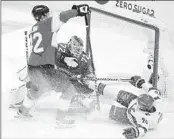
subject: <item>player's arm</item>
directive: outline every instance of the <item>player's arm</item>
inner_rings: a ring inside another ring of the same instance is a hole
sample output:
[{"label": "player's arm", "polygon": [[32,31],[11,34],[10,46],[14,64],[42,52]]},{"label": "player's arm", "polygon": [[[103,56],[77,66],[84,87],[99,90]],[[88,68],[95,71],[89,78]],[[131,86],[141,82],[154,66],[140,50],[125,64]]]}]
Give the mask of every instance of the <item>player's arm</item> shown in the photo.
[{"label": "player's arm", "polygon": [[[90,63],[90,59],[84,52],[81,58],[81,61],[80,66],[81,68],[82,66],[81,71],[79,75],[75,75],[72,77],[71,78],[72,80],[76,80],[84,84],[85,85],[87,85],[90,89],[89,85],[90,87],[90,82],[92,82],[83,78],[87,77],[94,78],[94,76],[92,68]],[[94,83],[92,83],[92,86],[94,86]],[[92,89],[95,87],[90,88]]]},{"label": "player's arm", "polygon": [[89,6],[85,4],[81,5],[74,5],[73,4],[72,9],[64,11],[61,12],[61,13],[53,15],[52,20],[52,31],[55,32],[59,30],[60,26],[64,23],[65,23],[70,19],[77,16],[84,16],[89,13]]},{"label": "player's arm", "polygon": [[68,45],[63,43],[59,43],[57,46],[56,60],[60,62],[63,62],[65,57],[67,56],[68,46]]},{"label": "player's arm", "polygon": [[69,51],[68,44],[60,43],[57,45],[56,62],[57,60],[57,62],[66,64],[68,67],[77,67],[78,65],[77,60],[76,62],[76,58],[70,56]]},{"label": "player's arm", "polygon": [[129,127],[123,130],[125,131],[122,133],[127,139],[134,139],[139,137],[143,137],[146,133],[147,131],[143,128],[145,127],[137,126],[135,127]]},{"label": "player's arm", "polygon": [[136,109],[136,100],[135,102],[131,107],[130,105],[127,112],[129,116],[128,115],[129,121],[133,124],[131,125],[135,125],[132,127],[126,128],[123,133],[123,134],[127,139],[131,138],[133,138],[131,139],[140,137],[144,136],[149,129],[149,122],[146,115],[142,112]]},{"label": "player's arm", "polygon": [[142,88],[145,92],[147,92],[151,89],[149,88],[152,88],[152,85],[145,82],[145,80],[139,76],[136,75],[131,77],[131,81],[129,83],[136,87],[140,89]]},{"label": "player's arm", "polygon": [[131,76],[131,80],[130,83],[134,86],[138,88],[141,88],[146,92],[151,95],[154,99],[155,100],[160,99],[161,92],[157,89],[151,86],[153,85],[146,83],[144,79],[143,79],[139,76],[133,76],[132,78]]}]

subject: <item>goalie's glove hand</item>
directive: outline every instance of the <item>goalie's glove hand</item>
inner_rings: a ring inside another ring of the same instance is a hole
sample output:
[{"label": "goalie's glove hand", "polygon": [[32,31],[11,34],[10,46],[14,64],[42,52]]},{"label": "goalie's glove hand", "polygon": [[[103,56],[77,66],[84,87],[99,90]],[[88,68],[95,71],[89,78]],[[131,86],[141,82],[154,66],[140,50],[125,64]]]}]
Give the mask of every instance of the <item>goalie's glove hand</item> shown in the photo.
[{"label": "goalie's glove hand", "polygon": [[142,84],[145,83],[145,80],[143,79],[139,76],[132,76],[131,78],[131,82],[130,80],[129,83],[138,88],[142,88]]},{"label": "goalie's glove hand", "polygon": [[77,59],[72,57],[66,57],[65,56],[64,61],[68,67],[76,68],[78,66]]},{"label": "goalie's glove hand", "polygon": [[78,16],[85,16],[85,15],[90,13],[90,10],[88,5],[87,4],[83,4],[81,5],[74,5],[73,4],[72,9],[77,10],[78,14]]},{"label": "goalie's glove hand", "polygon": [[133,139],[138,137],[136,136],[138,133],[138,132],[135,128],[131,127],[124,129],[124,132],[122,133],[126,138],[127,139]]}]

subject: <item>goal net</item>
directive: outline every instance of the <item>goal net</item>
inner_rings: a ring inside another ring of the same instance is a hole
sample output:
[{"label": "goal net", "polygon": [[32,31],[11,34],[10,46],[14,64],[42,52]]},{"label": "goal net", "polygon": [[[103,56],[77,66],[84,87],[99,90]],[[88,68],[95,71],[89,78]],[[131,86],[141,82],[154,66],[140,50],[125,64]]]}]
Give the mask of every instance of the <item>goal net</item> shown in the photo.
[{"label": "goal net", "polygon": [[[96,70],[96,74],[98,78],[129,78],[134,75],[138,75],[146,79],[147,83],[149,81],[151,76],[151,81],[154,87],[158,87],[162,92],[162,95],[165,97],[173,93],[172,86],[173,81],[172,77],[174,77],[172,73],[174,68],[169,64],[167,63],[170,58],[174,57],[174,50],[170,51],[169,43],[167,44],[165,38],[158,27],[152,24],[150,24],[144,21],[132,20],[134,19],[114,14],[101,10],[91,7],[91,17],[90,34],[94,65]],[[63,26],[59,32],[58,39],[59,42],[67,42],[71,35],[77,35],[81,36],[85,43],[86,38],[86,34],[85,23],[84,19],[76,17],[69,22]],[[165,49],[168,44],[169,49]],[[159,75],[159,81],[157,80]]]},{"label": "goal net", "polygon": [[139,75],[147,80],[148,82],[151,78],[152,85],[157,88],[161,90],[163,97],[174,97],[174,86],[173,88],[174,80],[174,65],[169,61],[174,59],[174,48],[170,42],[167,31],[159,26],[152,22],[135,20],[130,17],[126,17],[107,12],[102,10],[91,7],[92,12],[91,17],[91,40],[93,51],[94,58],[94,62],[96,66],[96,70],[97,76],[101,76],[116,75],[129,75]]}]

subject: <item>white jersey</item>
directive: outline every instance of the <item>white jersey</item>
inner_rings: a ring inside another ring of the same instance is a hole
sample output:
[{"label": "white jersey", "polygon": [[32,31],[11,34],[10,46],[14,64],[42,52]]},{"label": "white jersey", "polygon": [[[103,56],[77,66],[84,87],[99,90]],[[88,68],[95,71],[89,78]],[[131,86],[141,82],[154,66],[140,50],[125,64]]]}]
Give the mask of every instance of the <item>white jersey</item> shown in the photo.
[{"label": "white jersey", "polygon": [[153,97],[155,101],[153,107],[153,111],[151,112],[142,111],[139,106],[137,101],[139,100],[137,99],[133,100],[130,104],[127,111],[127,116],[129,120],[137,129],[139,133],[137,136],[142,136],[149,130],[156,128],[156,127],[159,123],[161,120],[163,115],[159,110],[159,105],[160,99],[159,95],[154,91],[156,90],[151,90],[151,91],[147,93],[149,94]]}]

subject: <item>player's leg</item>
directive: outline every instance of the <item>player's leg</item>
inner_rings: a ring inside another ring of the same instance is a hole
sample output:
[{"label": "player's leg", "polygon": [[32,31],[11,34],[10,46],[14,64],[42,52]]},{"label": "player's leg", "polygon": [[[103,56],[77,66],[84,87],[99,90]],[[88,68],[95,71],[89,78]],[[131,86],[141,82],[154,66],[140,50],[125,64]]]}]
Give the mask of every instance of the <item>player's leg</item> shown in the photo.
[{"label": "player's leg", "polygon": [[76,89],[73,86],[69,79],[69,76],[64,73],[61,72],[57,70],[54,75],[51,82],[53,89],[57,92],[62,92],[62,94],[59,99],[57,103],[58,103],[58,106],[56,118],[57,127],[71,127],[75,125],[75,120],[71,119],[68,114],[68,109],[69,109],[72,96],[77,93]]},{"label": "player's leg", "polygon": [[[115,87],[114,88],[111,86],[106,85],[102,83],[97,83],[97,90],[100,95],[104,95],[109,97],[113,100],[115,100],[117,97],[117,95],[119,91],[120,90]],[[96,95],[94,90],[96,89],[95,87],[95,83],[92,81],[88,81],[90,82],[85,82],[85,87],[86,85],[89,89],[90,87],[91,92],[90,92],[91,94],[93,90],[94,93],[92,94]],[[91,101],[95,99],[93,99],[86,97],[87,98],[83,99],[83,103],[85,107],[90,108],[92,103],[95,104]]]},{"label": "player's leg", "polygon": [[[138,97],[132,93],[122,90],[115,85],[116,86],[111,85],[107,85],[102,83],[99,83],[97,87],[98,92],[100,95],[104,95],[112,99],[112,100],[116,100],[119,103],[126,107],[128,107],[129,103],[134,99]],[[91,84],[91,88],[94,88],[94,84],[93,87]]]},{"label": "player's leg", "polygon": [[49,69],[47,67],[37,66],[29,66],[28,72],[29,74],[29,78],[30,80],[27,85],[27,94],[25,98],[21,107],[19,108],[18,113],[18,114],[23,116],[27,116],[31,117],[30,113],[29,115],[31,109],[34,105],[35,102],[45,93],[51,90],[51,87],[49,83],[47,78],[49,77]]},{"label": "player's leg", "polygon": [[95,108],[97,104],[95,99],[92,99],[90,98],[91,94],[95,91],[87,86],[89,85],[87,85],[82,82],[80,82],[76,80],[71,80],[71,88],[75,88],[77,94],[72,97],[71,102],[71,103],[70,107],[69,112],[76,114],[74,113],[87,113],[92,112]]},{"label": "player's leg", "polygon": [[[128,124],[130,123],[127,117],[126,110],[127,112],[127,107],[129,106],[130,102],[136,98],[137,98],[137,96],[129,92],[122,90],[118,89],[116,86],[106,85],[102,83],[99,83],[98,86],[98,92],[102,95],[104,95],[112,99],[112,100],[116,100],[116,103],[112,105],[110,109],[105,111],[109,114],[109,117],[110,119],[121,123]],[[92,87],[95,85],[91,84],[89,85]]]},{"label": "player's leg", "polygon": [[29,79],[28,76],[27,71],[27,67],[26,66],[22,68],[20,68],[22,69],[17,72],[17,76],[19,80],[21,85],[13,89],[11,89],[9,96],[10,109],[11,108],[16,108],[20,107],[27,93],[26,83],[27,83]]},{"label": "player's leg", "polygon": [[17,88],[11,90],[9,96],[9,101],[10,105],[9,108],[19,108],[21,105],[27,93],[27,89],[25,84],[22,85]]},{"label": "player's leg", "polygon": [[114,121],[118,123],[125,124],[130,124],[129,119],[127,117],[127,108],[122,105],[121,104],[116,102],[117,103],[114,103],[111,107],[109,111],[109,119]]},{"label": "player's leg", "polygon": [[112,105],[110,110],[109,117],[112,120],[125,124],[130,124],[129,119],[127,117],[127,109],[131,101],[137,98],[137,96],[129,92],[122,90],[120,90],[117,95],[116,102],[117,100],[117,103],[121,104],[121,107],[120,107],[116,105]]}]

